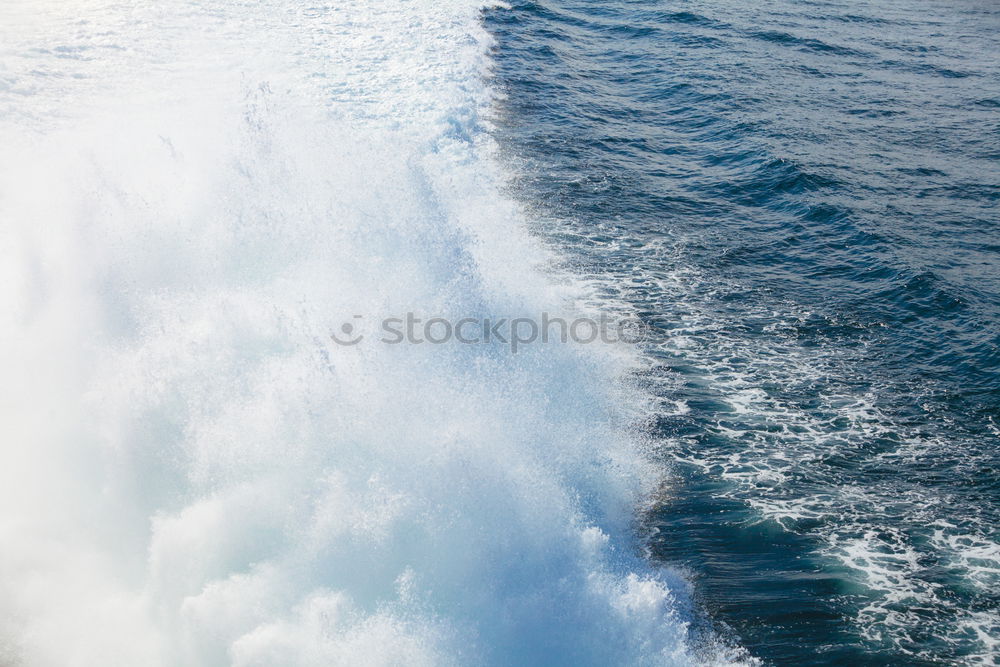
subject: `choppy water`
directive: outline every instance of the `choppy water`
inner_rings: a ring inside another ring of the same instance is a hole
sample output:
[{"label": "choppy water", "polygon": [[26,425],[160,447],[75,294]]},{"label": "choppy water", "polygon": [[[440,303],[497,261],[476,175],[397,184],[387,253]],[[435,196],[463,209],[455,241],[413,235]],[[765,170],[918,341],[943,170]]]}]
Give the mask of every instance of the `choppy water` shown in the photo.
[{"label": "choppy water", "polygon": [[[999,13],[992,3],[685,3],[561,1],[490,9],[475,1],[317,3],[203,0],[38,2],[14,0],[0,4],[0,473],[0,665],[584,665],[787,664],[996,663],[1000,638],[998,261]],[[412,311],[453,318],[546,312],[569,315],[600,311],[640,315],[656,334],[648,347],[536,344],[515,355],[504,345],[337,345],[329,337],[345,322]]]},{"label": "choppy water", "polygon": [[510,188],[531,205],[538,231],[563,253],[573,270],[603,286],[605,300],[636,309],[659,334],[642,381],[661,401],[652,419],[663,461],[677,476],[646,520],[655,559],[689,568],[701,601],[753,654],[777,664],[997,664],[1000,659],[1000,49],[1000,7],[990,2],[733,2],[728,0],[595,2],[515,2],[512,10],[490,12],[486,25],[497,38],[495,83],[507,96],[496,108],[497,135],[516,174]]},{"label": "choppy water", "polygon": [[740,656],[712,639],[683,579],[640,558],[633,515],[664,477],[636,426],[644,396],[616,382],[639,363],[629,350],[552,344],[512,354],[507,346],[336,345],[329,335],[354,317],[414,311],[456,318],[484,314],[559,312],[588,289],[569,273],[557,284],[537,269],[554,261],[527,232],[519,207],[501,193],[496,148],[483,120],[493,101],[485,81],[490,44],[478,3],[381,1],[342,3],[88,0],[70,3],[0,3],[0,342],[0,664],[30,667],[555,664],[729,664]]}]

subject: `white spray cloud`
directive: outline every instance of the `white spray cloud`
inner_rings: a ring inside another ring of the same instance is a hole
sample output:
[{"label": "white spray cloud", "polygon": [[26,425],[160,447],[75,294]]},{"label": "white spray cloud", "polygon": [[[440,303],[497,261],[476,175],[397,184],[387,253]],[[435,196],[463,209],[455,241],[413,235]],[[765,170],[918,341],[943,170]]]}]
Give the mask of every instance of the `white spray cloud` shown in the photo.
[{"label": "white spray cloud", "polygon": [[[0,324],[4,439],[0,460],[0,659],[26,665],[688,664],[695,661],[687,639],[687,593],[682,580],[652,569],[633,554],[632,511],[659,481],[630,425],[627,391],[616,383],[635,359],[618,349],[546,344],[512,356],[505,346],[335,346],[327,334],[352,315],[422,309],[448,315],[531,312],[564,308],[581,290],[570,283],[558,287],[538,269],[547,259],[520,226],[517,208],[498,194],[499,179],[478,114],[489,94],[481,84],[483,41],[472,4],[376,2],[311,10],[285,3],[168,4],[124,6],[100,3],[55,9],[30,23],[8,22],[9,80],[31,89],[0,91],[0,106],[14,111],[0,127],[7,148],[0,173]],[[30,39],[44,39],[44,52],[31,52]]]}]

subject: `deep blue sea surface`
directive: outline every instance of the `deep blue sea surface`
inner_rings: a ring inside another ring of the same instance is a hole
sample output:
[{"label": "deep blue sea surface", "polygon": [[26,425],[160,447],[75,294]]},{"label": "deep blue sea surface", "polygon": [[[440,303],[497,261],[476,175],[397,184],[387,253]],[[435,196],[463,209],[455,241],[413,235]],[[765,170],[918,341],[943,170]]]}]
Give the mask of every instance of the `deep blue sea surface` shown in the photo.
[{"label": "deep blue sea surface", "polygon": [[1000,4],[984,0],[790,1],[693,0],[688,2],[547,0],[486,13],[486,24],[497,40],[493,83],[505,95],[495,109],[495,133],[515,176],[509,185],[574,271],[597,282],[607,300],[628,305],[655,331],[649,371],[636,379],[658,396],[660,408],[648,427],[675,479],[643,521],[652,557],[689,573],[699,602],[723,629],[767,663],[785,665],[1000,664],[1000,276]]}]

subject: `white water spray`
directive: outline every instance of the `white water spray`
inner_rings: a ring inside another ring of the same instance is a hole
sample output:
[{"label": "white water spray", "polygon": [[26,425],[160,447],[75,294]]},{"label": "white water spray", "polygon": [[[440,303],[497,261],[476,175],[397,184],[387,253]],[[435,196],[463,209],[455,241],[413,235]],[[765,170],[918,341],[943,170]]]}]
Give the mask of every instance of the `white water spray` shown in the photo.
[{"label": "white water spray", "polygon": [[0,80],[0,369],[4,438],[0,459],[0,663],[13,665],[688,664],[695,661],[687,637],[687,593],[681,580],[653,570],[634,555],[633,512],[659,480],[629,428],[628,398],[617,384],[634,359],[619,349],[546,344],[512,356],[504,346],[335,346],[327,334],[352,314],[416,310],[451,315],[553,311],[581,296],[577,285],[555,286],[537,270],[547,259],[521,228],[516,207],[503,199],[479,115],[490,95],[482,85],[485,43],[474,2],[365,2],[314,8],[283,2],[193,3],[73,2],[38,9],[24,1],[4,4]]}]

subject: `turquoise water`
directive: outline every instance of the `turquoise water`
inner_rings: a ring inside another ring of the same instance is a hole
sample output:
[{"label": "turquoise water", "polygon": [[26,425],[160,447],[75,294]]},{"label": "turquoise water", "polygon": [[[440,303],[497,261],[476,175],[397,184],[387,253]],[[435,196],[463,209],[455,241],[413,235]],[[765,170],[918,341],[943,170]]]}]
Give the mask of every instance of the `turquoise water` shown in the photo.
[{"label": "turquoise water", "polygon": [[496,37],[494,82],[506,96],[495,109],[496,134],[514,174],[509,187],[532,210],[538,232],[563,254],[572,270],[597,282],[606,300],[635,310],[657,334],[646,351],[651,366],[636,379],[661,401],[650,422],[662,460],[676,478],[643,521],[652,557],[688,571],[701,604],[753,654],[775,664],[998,664],[1000,647],[1000,73],[1000,11],[993,2],[882,2],[585,2],[515,2],[512,10],[488,12],[485,24]]}]

